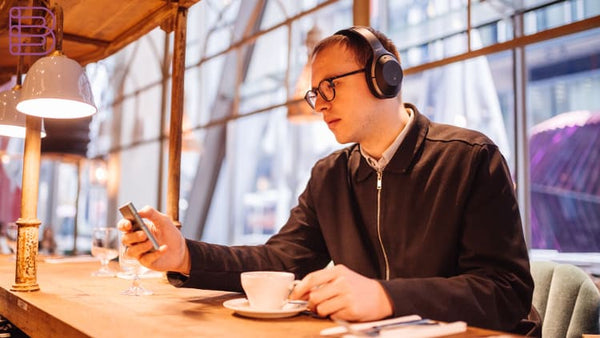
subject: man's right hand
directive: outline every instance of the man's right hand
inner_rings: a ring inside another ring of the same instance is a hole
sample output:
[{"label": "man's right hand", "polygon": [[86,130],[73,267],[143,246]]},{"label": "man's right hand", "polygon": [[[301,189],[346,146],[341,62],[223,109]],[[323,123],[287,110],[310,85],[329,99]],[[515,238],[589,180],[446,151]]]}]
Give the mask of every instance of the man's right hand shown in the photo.
[{"label": "man's right hand", "polygon": [[153,270],[162,271],[173,271],[185,274],[189,274],[191,267],[191,263],[188,250],[184,238],[179,230],[175,226],[170,217],[149,206],[146,206],[139,211],[139,214],[143,219],[148,220],[147,224],[161,246],[159,250],[151,251],[152,245],[143,231],[139,231],[131,232],[131,222],[126,219],[120,219],[117,225],[119,230],[123,232],[122,243],[128,247],[128,255],[135,257],[142,265]]}]

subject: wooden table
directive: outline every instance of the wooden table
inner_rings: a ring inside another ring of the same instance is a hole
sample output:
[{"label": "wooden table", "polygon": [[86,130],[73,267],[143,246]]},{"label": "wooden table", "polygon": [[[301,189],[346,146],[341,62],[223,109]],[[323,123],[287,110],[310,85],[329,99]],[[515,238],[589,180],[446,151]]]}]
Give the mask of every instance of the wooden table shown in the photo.
[{"label": "wooden table", "polygon": [[[291,318],[277,319],[252,319],[239,316],[221,305],[227,300],[244,296],[239,293],[194,289],[175,288],[161,278],[144,279],[141,284],[155,292],[150,296],[124,296],[119,293],[128,287],[132,281],[119,278],[93,277],[89,275],[100,266],[99,262],[57,263],[39,262],[37,277],[41,290],[30,293],[9,291],[14,279],[15,261],[7,256],[0,256],[0,315],[6,318],[30,336],[37,337],[190,337],[319,337],[319,332],[325,328],[336,326],[333,322],[303,314]],[[452,337],[468,337],[494,335],[498,332],[469,327],[467,333]],[[118,269],[117,265],[111,262],[113,268]]]}]

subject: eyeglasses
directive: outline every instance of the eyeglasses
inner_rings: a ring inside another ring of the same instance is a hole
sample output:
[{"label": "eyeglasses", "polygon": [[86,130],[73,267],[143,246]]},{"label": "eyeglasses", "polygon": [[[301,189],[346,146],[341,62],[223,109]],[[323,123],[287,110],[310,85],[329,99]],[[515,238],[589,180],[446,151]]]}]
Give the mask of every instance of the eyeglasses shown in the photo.
[{"label": "eyeglasses", "polygon": [[307,91],[304,98],[310,107],[314,109],[316,104],[317,94],[320,94],[323,99],[327,102],[334,100],[336,94],[335,89],[335,85],[333,81],[337,79],[355,74],[366,71],[364,68],[350,72],[332,77],[321,80],[316,88],[313,88]]}]

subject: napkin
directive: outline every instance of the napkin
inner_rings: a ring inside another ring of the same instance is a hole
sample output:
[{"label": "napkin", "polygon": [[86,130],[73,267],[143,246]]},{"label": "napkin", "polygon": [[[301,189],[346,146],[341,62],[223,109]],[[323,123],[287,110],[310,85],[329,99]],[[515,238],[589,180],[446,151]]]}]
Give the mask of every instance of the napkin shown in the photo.
[{"label": "napkin", "polygon": [[386,329],[381,331],[379,337],[392,337],[396,338],[405,337],[417,338],[436,337],[449,335],[464,332],[467,330],[466,322],[458,321],[457,322],[445,323],[441,323],[434,325],[417,325]]},{"label": "napkin", "polygon": [[[458,321],[449,323],[438,323],[434,325],[411,325],[387,328],[380,331],[379,337],[392,337],[397,338],[406,337],[415,338],[436,337],[458,333],[466,331],[467,327],[465,322]],[[385,320],[353,324],[350,326],[355,330],[364,330],[375,326],[396,323],[414,321],[422,318],[416,315],[412,315]],[[341,326],[321,330],[320,334],[325,336],[332,335],[338,335],[347,333],[346,327]],[[357,337],[349,333],[343,337]]]},{"label": "napkin", "polygon": [[[423,319],[417,315],[410,315],[408,316],[398,317],[390,319],[352,324],[351,327],[356,330],[363,330],[374,326],[405,322]],[[346,328],[342,326],[336,326],[338,327],[329,328],[325,329],[320,332],[321,335],[337,335],[342,334],[347,332]]]}]

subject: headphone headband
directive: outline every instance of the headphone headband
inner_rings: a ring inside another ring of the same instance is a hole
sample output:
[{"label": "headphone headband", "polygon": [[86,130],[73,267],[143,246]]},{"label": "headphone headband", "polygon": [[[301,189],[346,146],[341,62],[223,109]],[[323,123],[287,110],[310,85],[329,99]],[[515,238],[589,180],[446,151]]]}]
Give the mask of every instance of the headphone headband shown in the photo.
[{"label": "headphone headband", "polygon": [[395,55],[388,51],[377,37],[368,28],[360,26],[355,26],[350,28],[338,31],[333,35],[343,35],[349,37],[354,36],[368,43],[372,50],[372,56],[367,62],[365,66],[366,81],[371,92],[375,97],[383,99],[392,98],[397,96],[401,88],[401,83],[403,76],[402,68]]}]

